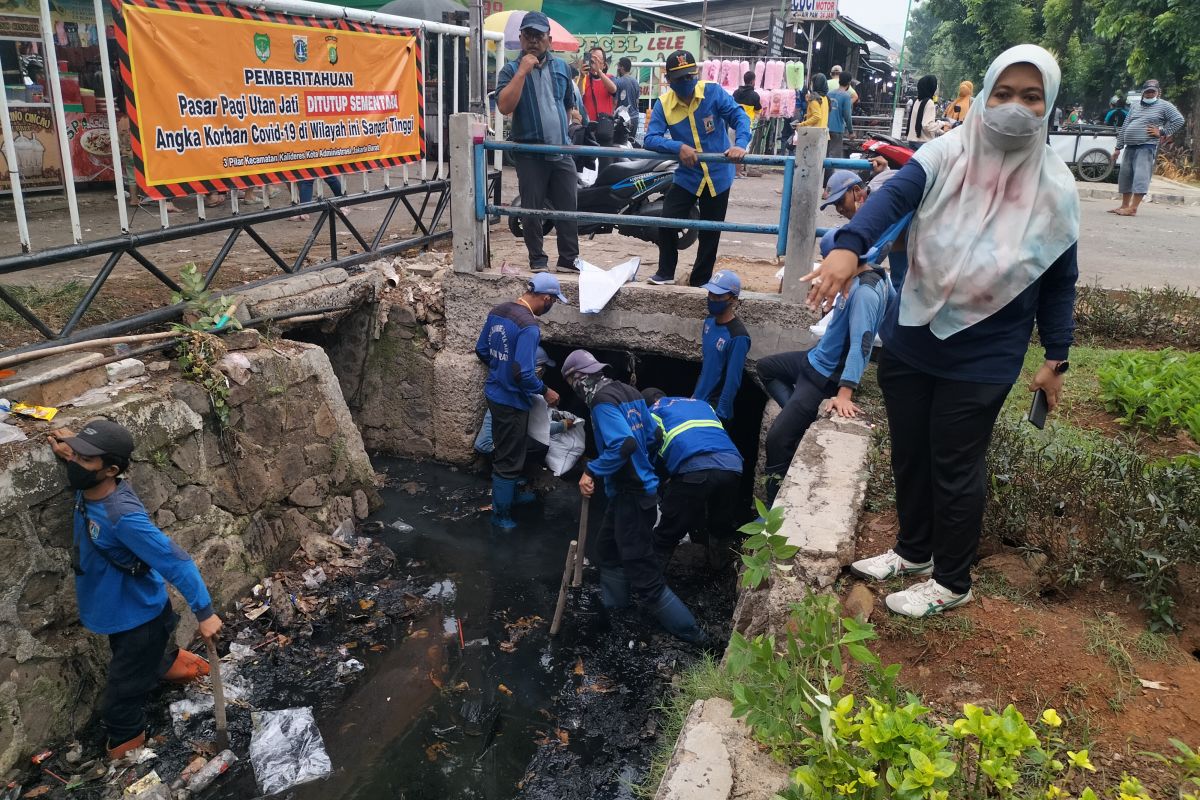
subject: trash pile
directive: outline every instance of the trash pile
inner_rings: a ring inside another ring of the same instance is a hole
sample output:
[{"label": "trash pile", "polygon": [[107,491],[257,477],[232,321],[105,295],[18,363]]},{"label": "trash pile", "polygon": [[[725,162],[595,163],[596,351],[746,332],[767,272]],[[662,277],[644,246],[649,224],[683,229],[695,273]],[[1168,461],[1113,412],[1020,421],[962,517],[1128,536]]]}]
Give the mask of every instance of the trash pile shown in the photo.
[{"label": "trash pile", "polygon": [[388,576],[397,560],[390,549],[365,533],[381,533],[383,523],[363,523],[358,529],[347,519],[328,536],[306,536],[287,569],[263,578],[227,617],[220,666],[230,748],[217,752],[212,680],[208,677],[184,687],[166,687],[150,701],[147,745],[110,764],[103,755],[106,738],[97,719],[77,741],[34,755],[30,767],[0,783],[0,800],[27,798],[107,800],[186,800],[217,783],[224,797],[268,796],[329,775],[333,768],[315,719],[344,698],[348,686],[368,671],[372,656],[406,636],[413,621],[432,605],[407,580]]}]

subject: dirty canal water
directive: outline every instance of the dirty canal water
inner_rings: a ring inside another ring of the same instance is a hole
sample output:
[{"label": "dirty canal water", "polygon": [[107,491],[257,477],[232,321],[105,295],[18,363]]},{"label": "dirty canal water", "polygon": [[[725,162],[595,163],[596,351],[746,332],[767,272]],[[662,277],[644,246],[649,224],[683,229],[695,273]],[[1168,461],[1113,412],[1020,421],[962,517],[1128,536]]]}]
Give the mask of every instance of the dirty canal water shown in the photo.
[{"label": "dirty canal water", "polygon": [[[259,709],[312,704],[334,769],[331,778],[290,790],[295,799],[425,800],[527,798],[597,800],[634,797],[632,786],[644,778],[658,733],[658,707],[674,676],[702,655],[698,649],[672,639],[636,609],[611,616],[602,610],[594,570],[585,570],[583,590],[573,590],[560,636],[548,635],[569,541],[577,536],[580,499],[574,484],[550,478],[541,502],[518,511],[519,530],[508,535],[492,532],[487,511],[491,486],[483,477],[449,468],[381,458],[374,465],[389,478],[381,493],[386,506],[371,519],[384,524],[379,535],[397,557],[386,579],[373,578],[383,607],[389,592],[403,592],[413,612],[366,642],[346,642],[355,629],[329,626],[290,646],[333,653],[332,661],[351,655],[365,665],[361,672],[331,682],[329,662],[273,674],[266,664],[247,664],[243,671],[251,681],[273,680],[271,703],[253,692]],[[700,547],[684,544],[668,569],[668,581],[716,641],[726,641],[734,600],[733,570],[712,572]],[[208,797],[244,798],[258,795],[252,773],[243,760]],[[245,712],[231,714],[235,748],[248,732]],[[591,533],[597,530],[604,506],[592,501]]]}]

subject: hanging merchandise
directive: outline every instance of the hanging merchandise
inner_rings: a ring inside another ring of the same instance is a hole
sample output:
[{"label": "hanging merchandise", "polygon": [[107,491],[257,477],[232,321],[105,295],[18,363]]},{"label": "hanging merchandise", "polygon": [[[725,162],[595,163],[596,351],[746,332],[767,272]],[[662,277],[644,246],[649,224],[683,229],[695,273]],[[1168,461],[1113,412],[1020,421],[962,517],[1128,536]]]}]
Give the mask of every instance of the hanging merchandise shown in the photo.
[{"label": "hanging merchandise", "polygon": [[804,65],[798,61],[789,61],[786,66],[786,80],[788,88],[795,90],[804,88],[805,79],[804,70]]},{"label": "hanging merchandise", "polygon": [[758,61],[755,65],[754,69],[755,75],[755,86],[758,88],[763,88],[763,81],[766,69],[766,61]]}]

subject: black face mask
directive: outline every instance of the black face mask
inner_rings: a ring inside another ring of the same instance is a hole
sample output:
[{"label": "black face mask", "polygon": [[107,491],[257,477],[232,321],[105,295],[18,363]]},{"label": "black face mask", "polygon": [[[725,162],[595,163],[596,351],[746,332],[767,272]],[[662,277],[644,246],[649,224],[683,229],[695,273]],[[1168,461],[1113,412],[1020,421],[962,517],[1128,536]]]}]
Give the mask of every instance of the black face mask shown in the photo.
[{"label": "black face mask", "polygon": [[[89,470],[76,462],[71,461],[67,463],[68,483],[71,489],[78,491],[86,490],[94,487],[100,483],[104,478],[95,471]],[[103,472],[103,468],[99,471]]]},{"label": "black face mask", "polygon": [[553,308],[554,302],[552,301],[545,301],[542,305],[540,310],[534,312],[536,316],[542,316],[549,312]]}]

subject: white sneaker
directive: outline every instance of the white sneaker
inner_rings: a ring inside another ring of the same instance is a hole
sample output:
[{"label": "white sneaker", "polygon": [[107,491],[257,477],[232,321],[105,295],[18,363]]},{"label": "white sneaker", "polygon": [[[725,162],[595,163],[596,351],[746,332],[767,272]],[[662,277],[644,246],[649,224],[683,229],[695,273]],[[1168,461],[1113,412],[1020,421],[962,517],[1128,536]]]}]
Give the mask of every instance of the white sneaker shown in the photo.
[{"label": "white sneaker", "polygon": [[933,560],[920,563],[906,561],[890,549],[881,555],[853,562],[850,566],[851,572],[861,577],[882,581],[898,576],[919,575],[930,575],[933,570]]},{"label": "white sneaker", "polygon": [[942,586],[934,580],[930,580],[915,584],[907,589],[887,595],[885,602],[888,608],[895,613],[911,617],[918,618],[941,613],[969,602],[973,598],[970,590],[963,594],[957,594]]}]

